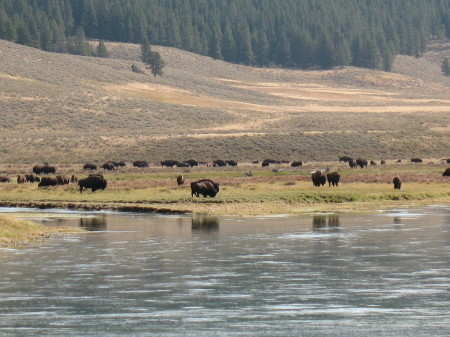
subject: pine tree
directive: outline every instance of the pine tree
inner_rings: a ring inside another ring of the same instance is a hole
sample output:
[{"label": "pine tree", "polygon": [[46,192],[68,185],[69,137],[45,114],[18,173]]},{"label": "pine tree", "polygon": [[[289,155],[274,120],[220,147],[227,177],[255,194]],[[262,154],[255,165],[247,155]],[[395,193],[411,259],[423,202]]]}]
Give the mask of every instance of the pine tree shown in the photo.
[{"label": "pine tree", "polygon": [[151,51],[147,58],[147,62],[146,62],[150,67],[152,73],[155,77],[158,75],[162,76],[163,72],[163,70],[161,70],[165,67],[165,63],[162,59],[161,56],[158,52],[154,51]]},{"label": "pine tree", "polygon": [[441,69],[445,76],[450,76],[450,62],[448,58],[446,56],[443,61],[441,65]]},{"label": "pine tree", "polygon": [[95,56],[99,57],[108,58],[109,56],[109,52],[106,47],[103,40],[100,40],[98,46],[97,45]]}]

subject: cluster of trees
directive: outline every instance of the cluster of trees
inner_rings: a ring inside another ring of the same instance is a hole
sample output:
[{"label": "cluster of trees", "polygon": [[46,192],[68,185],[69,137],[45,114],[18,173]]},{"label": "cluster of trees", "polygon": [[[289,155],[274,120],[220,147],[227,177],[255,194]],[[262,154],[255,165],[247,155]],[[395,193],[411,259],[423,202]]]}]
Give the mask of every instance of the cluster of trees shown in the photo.
[{"label": "cluster of trees", "polygon": [[441,39],[450,38],[450,0],[285,0],[281,1],[265,0],[1,0],[0,5],[0,38],[50,51],[94,54],[99,51],[91,51],[83,43],[83,37],[105,40],[142,43],[147,39],[149,43],[170,46],[232,62],[260,66],[277,66],[301,68],[317,67],[326,68],[350,65],[389,70],[396,54],[414,55],[419,57],[423,52],[430,37]]}]

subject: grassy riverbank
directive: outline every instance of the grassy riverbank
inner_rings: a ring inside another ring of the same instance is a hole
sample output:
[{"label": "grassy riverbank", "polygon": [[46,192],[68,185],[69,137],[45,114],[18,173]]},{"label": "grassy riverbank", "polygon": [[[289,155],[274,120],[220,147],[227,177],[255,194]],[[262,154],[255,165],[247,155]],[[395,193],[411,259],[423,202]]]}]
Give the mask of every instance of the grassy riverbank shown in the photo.
[{"label": "grassy riverbank", "polygon": [[[291,214],[307,212],[373,210],[409,205],[440,204],[450,204],[450,178],[441,176],[446,164],[423,165],[403,164],[393,164],[354,170],[349,169],[344,163],[310,163],[299,169],[295,169],[283,164],[276,170],[249,164],[231,168],[220,168],[199,167],[188,169],[171,169],[156,167],[141,169],[129,167],[112,172],[104,172],[108,183],[107,190],[101,191],[80,193],[76,184],[45,188],[38,188],[36,184],[18,184],[13,182],[0,185],[0,205],[26,207],[86,209],[108,209],[130,211],[146,211],[166,213],[204,213],[220,215],[238,215]],[[311,186],[310,171],[316,168],[328,166],[341,173],[341,182],[338,188],[325,186],[318,188]],[[202,178],[210,178],[220,183],[220,191],[215,198],[191,197],[190,182]],[[69,175],[74,174],[81,178],[87,175],[78,165],[66,165],[58,171],[63,174]],[[401,191],[393,190],[392,178],[397,175],[401,177],[403,183]],[[187,180],[184,186],[178,188],[175,178],[181,172]],[[244,171],[252,171],[253,176],[249,177],[244,176]],[[17,172],[19,168],[13,166],[8,168],[11,172]]]},{"label": "grassy riverbank", "polygon": [[0,247],[22,246],[41,241],[56,235],[62,235],[65,233],[78,232],[82,231],[82,229],[61,227],[49,227],[43,226],[28,220],[23,220],[10,216],[0,215]]}]

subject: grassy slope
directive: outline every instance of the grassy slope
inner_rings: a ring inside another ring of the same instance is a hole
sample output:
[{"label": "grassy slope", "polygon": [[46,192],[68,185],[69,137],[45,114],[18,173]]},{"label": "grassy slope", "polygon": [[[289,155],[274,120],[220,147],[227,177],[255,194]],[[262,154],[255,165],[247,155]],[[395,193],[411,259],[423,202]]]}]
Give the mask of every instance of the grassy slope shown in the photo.
[{"label": "grassy slope", "polygon": [[420,59],[398,56],[392,73],[352,68],[323,71],[306,71],[253,68],[231,64],[171,48],[153,47],[161,53],[167,64],[162,77],[132,73],[131,64],[144,68],[139,59],[139,45],[107,43],[112,58],[103,59],[48,53],[0,40],[0,101],[2,108],[0,119],[0,163],[37,163],[45,161],[57,163],[82,163],[87,161],[122,160],[129,161],[144,159],[154,163],[167,158],[182,160],[190,158],[208,161],[218,158],[250,161],[268,158],[291,160],[332,160],[343,154],[372,158],[447,157],[450,144],[449,103],[448,92],[450,80],[440,74],[440,62],[444,56],[450,56],[449,48],[436,46]]}]

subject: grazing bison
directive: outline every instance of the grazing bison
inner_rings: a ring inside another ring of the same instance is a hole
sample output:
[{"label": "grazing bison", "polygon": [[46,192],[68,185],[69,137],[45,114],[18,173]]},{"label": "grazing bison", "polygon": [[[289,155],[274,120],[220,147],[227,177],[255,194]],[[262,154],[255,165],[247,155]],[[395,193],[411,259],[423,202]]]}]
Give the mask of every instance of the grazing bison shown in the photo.
[{"label": "grazing bison", "polygon": [[319,170],[318,170],[313,173],[312,173],[311,177],[313,184],[315,187],[319,187],[324,185],[326,181],[326,176],[321,174],[323,173]]},{"label": "grazing bison", "polygon": [[57,184],[60,185],[64,185],[69,184],[69,178],[68,178],[65,176],[63,176],[59,175],[55,177],[57,181]]},{"label": "grazing bison", "polygon": [[422,163],[422,159],[418,158],[411,158],[411,163]]},{"label": "grazing bison", "polygon": [[6,176],[0,176],[0,182],[10,182],[10,178]]},{"label": "grazing bison", "polygon": [[381,160],[381,165],[385,165],[386,163],[386,161],[385,160]]},{"label": "grazing bison", "polygon": [[355,160],[349,160],[348,163],[350,167],[350,168],[354,168],[357,167],[357,164]]},{"label": "grazing bison", "polygon": [[37,176],[33,174],[25,174],[26,180],[27,182],[32,183],[36,182],[40,182],[40,178]]},{"label": "grazing bison", "polygon": [[333,172],[326,175],[330,187],[332,184],[333,188],[335,185],[337,188],[340,180],[340,176],[338,172]]},{"label": "grazing bison", "polygon": [[450,158],[445,160],[447,161],[445,162],[450,163]]},{"label": "grazing bison", "polygon": [[368,164],[368,161],[366,159],[362,159],[360,158],[356,160],[356,165],[360,167],[361,169],[365,167],[367,168]]},{"label": "grazing bison", "polygon": [[133,166],[136,167],[141,168],[148,167],[149,165],[147,161],[139,160],[133,162]]},{"label": "grazing bison", "polygon": [[213,163],[213,167],[218,167],[216,166],[222,167],[226,166],[226,162],[224,160],[218,159],[216,160],[214,160]]},{"label": "grazing bison", "polygon": [[182,175],[178,175],[177,178],[177,182],[178,186],[182,186],[183,185],[185,180],[184,181],[184,176]]},{"label": "grazing bison", "polygon": [[114,166],[117,167],[125,167],[126,165],[127,164],[123,161],[119,161],[121,162],[113,162]]},{"label": "grazing bison", "polygon": [[393,178],[394,189],[396,189],[400,190],[401,188],[401,181],[399,177],[398,176]]},{"label": "grazing bison", "polygon": [[342,156],[340,157],[339,158],[339,162],[348,162],[353,161],[353,158],[349,156]]},{"label": "grazing bison", "polygon": [[33,168],[33,173],[37,174],[41,174],[41,173],[45,174],[49,174],[51,173],[55,174],[56,172],[56,167],[47,165],[35,165]]},{"label": "grazing bison", "polygon": [[185,161],[182,163],[186,163],[191,167],[198,166],[199,164],[199,162],[193,159],[190,159]]},{"label": "grazing bison", "polygon": [[378,164],[373,160],[370,160],[370,165],[375,166]]},{"label": "grazing bison", "polygon": [[87,163],[83,165],[83,169],[86,170],[97,170],[98,166],[97,168],[97,165],[91,163]]},{"label": "grazing bison", "polygon": [[291,163],[291,167],[301,167],[303,163],[301,162],[303,161],[295,161]]},{"label": "grazing bison", "polygon": [[58,180],[56,178],[52,177],[43,177],[39,183],[38,186],[39,187],[55,186],[58,185]]},{"label": "grazing bison", "polygon": [[103,169],[110,171],[115,169],[114,163],[112,161],[109,161],[105,162],[102,166]]},{"label": "grazing bison", "polygon": [[79,181],[78,180],[78,178],[74,175],[72,175],[70,179],[70,181],[71,183]]},{"label": "grazing bison", "polygon": [[276,160],[272,159],[264,159],[262,163],[262,167],[266,167],[277,162]]},{"label": "grazing bison", "polygon": [[89,189],[87,188],[89,188],[94,192],[99,189],[100,189],[104,190],[107,186],[107,182],[104,178],[102,174],[90,174],[87,178],[81,179],[78,181],[78,185],[80,188],[80,193],[82,193],[83,188]]},{"label": "grazing bison", "polygon": [[237,161],[233,160],[227,160],[225,161],[226,165],[231,166],[236,166],[238,165]]},{"label": "grazing bison", "polygon": [[18,184],[22,184],[27,182],[26,176],[21,174],[19,174],[17,178],[17,182]]},{"label": "grazing bison", "polygon": [[450,176],[450,168],[447,168],[442,174],[442,176]]},{"label": "grazing bison", "polygon": [[160,163],[162,167],[166,166],[167,167],[171,167],[178,166],[176,165],[180,163],[176,160],[163,160],[165,161],[161,161],[161,163]]},{"label": "grazing bison", "polygon": [[205,197],[209,196],[214,198],[219,191],[219,184],[209,179],[202,179],[191,183],[191,194],[192,198],[195,194],[198,198],[200,194],[202,194],[204,198]]}]

